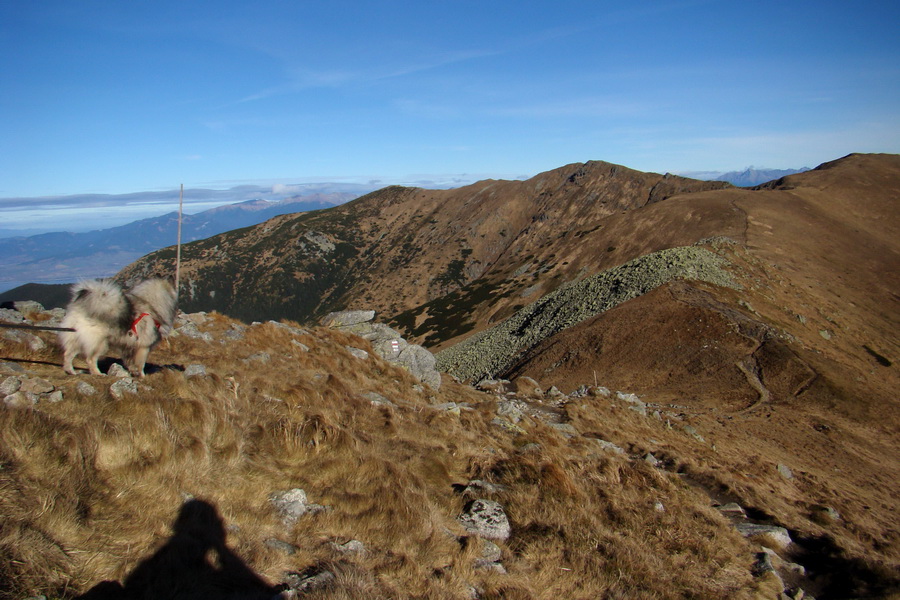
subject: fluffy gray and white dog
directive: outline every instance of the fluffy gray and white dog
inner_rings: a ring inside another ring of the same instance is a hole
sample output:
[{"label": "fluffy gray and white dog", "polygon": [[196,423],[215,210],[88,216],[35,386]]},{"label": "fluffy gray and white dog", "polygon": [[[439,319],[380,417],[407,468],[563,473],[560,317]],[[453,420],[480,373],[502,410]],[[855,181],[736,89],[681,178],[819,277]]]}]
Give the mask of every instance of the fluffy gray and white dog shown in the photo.
[{"label": "fluffy gray and white dog", "polygon": [[176,308],[176,293],[171,283],[163,279],[146,279],[127,291],[111,280],[85,280],[72,286],[72,298],[61,326],[75,331],[59,333],[59,340],[64,353],[64,371],[74,375],[73,359],[80,354],[84,356],[91,374],[101,374],[97,362],[110,349],[118,350],[129,372],[135,376],[143,376],[145,364],[150,351],[173,327]]}]

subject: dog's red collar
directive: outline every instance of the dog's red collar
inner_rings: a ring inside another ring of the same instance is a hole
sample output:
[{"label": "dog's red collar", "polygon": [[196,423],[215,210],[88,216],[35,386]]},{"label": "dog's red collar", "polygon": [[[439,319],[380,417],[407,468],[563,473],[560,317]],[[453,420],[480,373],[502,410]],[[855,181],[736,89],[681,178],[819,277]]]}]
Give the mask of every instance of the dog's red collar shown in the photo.
[{"label": "dog's red collar", "polygon": [[[130,331],[134,334],[136,338],[138,334],[136,328],[140,321],[145,317],[150,317],[151,315],[145,312],[138,315],[131,325]],[[154,319],[154,323],[157,330],[159,330],[162,324]]]}]

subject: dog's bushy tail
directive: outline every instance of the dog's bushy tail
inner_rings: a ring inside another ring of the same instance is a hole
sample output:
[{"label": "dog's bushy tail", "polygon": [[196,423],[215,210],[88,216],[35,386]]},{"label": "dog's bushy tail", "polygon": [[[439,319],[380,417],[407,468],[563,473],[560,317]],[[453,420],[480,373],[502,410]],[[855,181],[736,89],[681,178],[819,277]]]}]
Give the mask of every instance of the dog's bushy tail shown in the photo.
[{"label": "dog's bushy tail", "polygon": [[142,310],[149,308],[154,317],[160,324],[161,332],[165,335],[172,329],[176,310],[176,293],[174,288],[168,280],[157,278],[145,280],[133,287],[130,291],[126,292],[126,296],[134,305]]},{"label": "dog's bushy tail", "polygon": [[72,286],[72,304],[77,304],[80,310],[87,316],[93,319],[113,325],[119,325],[124,321],[128,321],[131,314],[131,304],[121,287],[111,280],[82,280]]}]

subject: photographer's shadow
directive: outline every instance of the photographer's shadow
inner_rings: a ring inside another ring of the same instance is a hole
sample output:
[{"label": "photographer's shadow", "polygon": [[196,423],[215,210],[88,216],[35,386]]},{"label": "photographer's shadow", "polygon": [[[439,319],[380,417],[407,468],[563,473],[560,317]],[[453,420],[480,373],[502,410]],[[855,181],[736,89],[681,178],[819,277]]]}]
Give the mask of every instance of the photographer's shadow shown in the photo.
[{"label": "photographer's shadow", "polygon": [[223,522],[215,507],[208,502],[194,499],[184,504],[173,526],[173,535],[162,548],[139,564],[122,583],[110,581],[102,582],[77,599],[81,600],[270,600],[281,590],[266,583],[225,545],[226,534]]}]

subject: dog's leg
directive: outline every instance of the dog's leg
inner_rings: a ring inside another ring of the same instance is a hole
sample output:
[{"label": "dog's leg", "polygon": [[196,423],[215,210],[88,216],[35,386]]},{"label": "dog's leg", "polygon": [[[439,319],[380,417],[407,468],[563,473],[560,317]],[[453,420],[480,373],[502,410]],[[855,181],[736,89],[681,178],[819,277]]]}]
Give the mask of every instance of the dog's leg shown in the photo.
[{"label": "dog's leg", "polygon": [[64,351],[64,362],[63,366],[64,370],[67,374],[73,375],[77,374],[73,366],[73,359],[77,356],[77,352],[74,352],[67,347],[66,347]]},{"label": "dog's leg", "polygon": [[98,353],[93,355],[86,358],[88,366],[90,373],[97,375],[103,375],[99,368],[98,363],[101,353]]},{"label": "dog's leg", "polygon": [[150,351],[149,347],[140,346],[134,349],[130,369],[133,376],[144,377],[144,368]]}]

